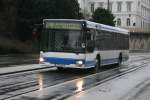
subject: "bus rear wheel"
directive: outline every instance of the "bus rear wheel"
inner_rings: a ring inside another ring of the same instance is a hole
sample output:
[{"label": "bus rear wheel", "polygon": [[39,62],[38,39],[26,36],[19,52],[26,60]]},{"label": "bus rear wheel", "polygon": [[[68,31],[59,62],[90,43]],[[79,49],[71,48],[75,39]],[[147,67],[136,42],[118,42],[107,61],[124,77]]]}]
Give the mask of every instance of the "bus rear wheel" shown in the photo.
[{"label": "bus rear wheel", "polygon": [[118,60],[118,67],[120,67],[122,63],[122,54],[120,54]]},{"label": "bus rear wheel", "polygon": [[99,72],[100,66],[100,61],[101,63],[100,56],[97,56],[96,61],[96,66],[95,64],[94,71],[95,73]]}]

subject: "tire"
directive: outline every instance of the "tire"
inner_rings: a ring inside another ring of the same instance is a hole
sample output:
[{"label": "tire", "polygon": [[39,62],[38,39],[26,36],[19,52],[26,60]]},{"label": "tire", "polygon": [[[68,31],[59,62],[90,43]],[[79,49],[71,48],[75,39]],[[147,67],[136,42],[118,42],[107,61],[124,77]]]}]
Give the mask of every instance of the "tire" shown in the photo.
[{"label": "tire", "polygon": [[120,67],[122,63],[122,54],[120,54],[118,60],[118,67]]},{"label": "tire", "polygon": [[96,59],[96,61],[97,59],[96,64],[94,68],[94,72],[96,73],[99,72],[100,66],[101,59],[100,61],[100,57],[99,55]]}]

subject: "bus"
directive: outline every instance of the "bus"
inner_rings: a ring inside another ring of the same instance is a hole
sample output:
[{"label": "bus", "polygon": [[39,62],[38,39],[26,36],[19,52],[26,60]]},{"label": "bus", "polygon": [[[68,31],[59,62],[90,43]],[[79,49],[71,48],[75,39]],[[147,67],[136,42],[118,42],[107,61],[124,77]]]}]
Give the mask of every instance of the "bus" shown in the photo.
[{"label": "bus", "polygon": [[121,65],[121,63],[128,60],[129,56],[129,37],[128,30],[97,23],[86,20],[63,19],[62,19],[44,19],[43,22],[43,30],[41,35],[40,36],[40,62],[46,64],[57,67],[58,71],[64,68],[76,68],[85,69],[92,68],[96,71],[98,71],[101,67],[102,66],[112,64],[116,64]]}]

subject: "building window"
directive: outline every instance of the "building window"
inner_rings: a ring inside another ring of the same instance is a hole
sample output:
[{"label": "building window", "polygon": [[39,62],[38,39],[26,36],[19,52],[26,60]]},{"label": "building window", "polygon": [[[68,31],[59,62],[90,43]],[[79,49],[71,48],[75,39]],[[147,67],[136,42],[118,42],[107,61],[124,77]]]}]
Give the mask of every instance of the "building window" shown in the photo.
[{"label": "building window", "polygon": [[122,2],[117,2],[117,11],[120,12],[121,12],[122,8]]},{"label": "building window", "polygon": [[131,22],[130,23],[130,18],[127,18],[127,26],[130,26]]},{"label": "building window", "polygon": [[117,26],[121,26],[121,19],[119,18],[117,18]]},{"label": "building window", "polygon": [[127,11],[130,12],[131,12],[132,4],[132,2],[127,2]]},{"label": "building window", "polygon": [[91,12],[93,13],[95,9],[94,8],[95,4],[94,6],[94,3],[91,3]]},{"label": "building window", "polygon": [[138,1],[138,6],[140,6],[140,1]]},{"label": "building window", "polygon": [[113,3],[111,1],[109,4],[109,9],[112,13],[113,6]]},{"label": "building window", "polygon": [[103,8],[104,2],[100,2],[99,5],[99,7]]},{"label": "building window", "polygon": [[145,24],[143,20],[143,26],[142,24],[143,28],[145,28]]}]

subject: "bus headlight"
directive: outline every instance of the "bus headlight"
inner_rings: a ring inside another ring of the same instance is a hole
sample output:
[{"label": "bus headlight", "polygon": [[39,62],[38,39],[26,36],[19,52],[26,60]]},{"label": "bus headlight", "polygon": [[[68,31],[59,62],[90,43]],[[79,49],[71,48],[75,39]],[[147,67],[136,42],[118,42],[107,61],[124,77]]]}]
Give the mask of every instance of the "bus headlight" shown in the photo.
[{"label": "bus headlight", "polygon": [[41,62],[45,61],[44,60],[44,58],[40,57],[39,60]]},{"label": "bus headlight", "polygon": [[77,61],[76,64],[81,65],[83,64],[83,61]]}]

